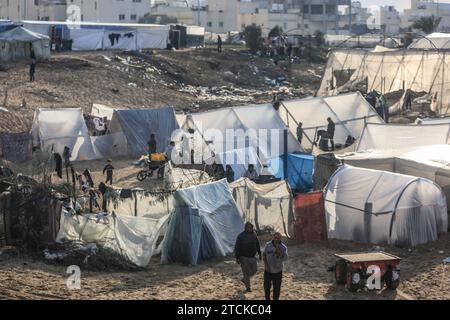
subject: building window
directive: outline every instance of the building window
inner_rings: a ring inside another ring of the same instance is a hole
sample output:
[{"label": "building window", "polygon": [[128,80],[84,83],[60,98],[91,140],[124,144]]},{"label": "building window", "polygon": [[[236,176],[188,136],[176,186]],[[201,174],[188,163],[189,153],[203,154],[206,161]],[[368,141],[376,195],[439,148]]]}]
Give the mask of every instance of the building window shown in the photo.
[{"label": "building window", "polygon": [[337,7],[338,6],[332,5],[326,5],[325,10],[326,8],[326,14],[335,14],[337,10],[336,11]]},{"label": "building window", "polygon": [[305,13],[309,13],[309,5],[304,5],[303,8],[303,12]]},{"label": "building window", "polygon": [[223,22],[219,22],[219,27],[222,28],[224,27],[224,23]]},{"label": "building window", "polygon": [[323,14],[323,6],[321,5],[311,5],[311,14]]},{"label": "building window", "polygon": [[119,21],[123,21],[127,18],[125,18],[125,14],[120,14],[119,17]]},{"label": "building window", "polygon": [[131,16],[130,14],[130,20],[135,21],[133,20],[137,20],[137,15],[136,14],[132,14]]},{"label": "building window", "polygon": [[207,27],[212,27],[212,22],[207,22]]}]

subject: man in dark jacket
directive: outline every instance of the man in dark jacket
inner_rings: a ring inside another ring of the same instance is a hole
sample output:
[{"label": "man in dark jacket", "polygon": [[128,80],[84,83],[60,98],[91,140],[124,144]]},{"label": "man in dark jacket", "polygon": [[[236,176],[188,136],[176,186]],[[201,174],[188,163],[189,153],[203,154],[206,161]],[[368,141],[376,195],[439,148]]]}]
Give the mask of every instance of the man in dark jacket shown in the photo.
[{"label": "man in dark jacket", "polygon": [[331,151],[334,151],[335,149],[334,140],[335,128],[335,124],[331,118],[327,118],[328,123],[327,130],[327,135],[329,140],[331,144]]},{"label": "man in dark jacket", "polygon": [[245,231],[240,234],[237,238],[235,246],[235,254],[237,263],[241,265],[241,267],[243,274],[243,278],[241,281],[245,284],[247,292],[251,292],[251,277],[255,275],[257,271],[257,266],[256,253],[258,253],[260,261],[262,257],[259,239],[254,231],[254,226],[248,221],[245,226]]},{"label": "man in dark jacket", "polygon": [[157,143],[155,139],[155,135],[153,134],[150,135],[150,140],[148,142],[149,157],[153,154],[155,154],[157,150]]},{"label": "man in dark jacket", "polygon": [[108,163],[104,168],[103,171],[103,175],[104,175],[106,171],[107,178],[105,184],[109,184],[107,183],[109,182],[111,186],[113,183],[113,175],[114,167],[112,165],[112,160],[110,159],[109,158]]}]

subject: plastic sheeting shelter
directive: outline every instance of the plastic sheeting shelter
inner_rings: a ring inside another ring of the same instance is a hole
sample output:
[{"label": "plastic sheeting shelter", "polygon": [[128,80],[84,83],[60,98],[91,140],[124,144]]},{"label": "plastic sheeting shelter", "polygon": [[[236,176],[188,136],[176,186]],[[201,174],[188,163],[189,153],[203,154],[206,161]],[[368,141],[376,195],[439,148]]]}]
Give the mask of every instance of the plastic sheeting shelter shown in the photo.
[{"label": "plastic sheeting shelter", "polygon": [[168,216],[158,219],[140,218],[114,215],[109,217],[105,220],[98,220],[95,214],[81,215],[72,215],[64,210],[61,216],[61,225],[56,242],[61,243],[68,241],[81,241],[85,243],[95,243],[111,249],[138,266],[145,267],[148,265],[152,255],[156,253],[156,247],[157,241],[167,225]]},{"label": "plastic sheeting shelter", "polygon": [[[373,169],[382,170],[419,177],[425,178],[433,181],[441,187],[447,198],[447,201],[450,201],[450,145],[432,145],[407,149],[387,150],[372,150],[350,154],[337,156],[343,163],[358,167]],[[450,202],[447,203],[450,208]]]},{"label": "plastic sheeting shelter", "polygon": [[434,49],[446,50],[450,49],[450,34],[446,33],[440,33],[436,32],[415,40],[408,48],[411,49],[419,49],[423,50],[425,49],[429,49],[436,50]]},{"label": "plastic sheeting shelter", "polygon": [[177,262],[194,265],[218,256],[224,256],[233,251],[236,238],[244,229],[244,223],[225,179],[217,182],[179,190],[174,194],[176,206],[171,216],[169,226],[163,241],[161,259],[163,263],[170,263]]},{"label": "plastic sheeting shelter", "polygon": [[254,225],[257,232],[274,231],[279,232],[284,236],[290,237],[292,233],[290,229],[293,223],[293,200],[291,191],[285,181],[276,182],[262,185],[257,184],[246,178],[243,178],[230,184],[232,193],[244,221],[250,222]]},{"label": "plastic sheeting shelter", "polygon": [[33,48],[37,59],[50,59],[50,38],[45,35],[33,32],[22,27],[17,27],[4,32],[0,32],[0,61],[14,61],[30,59],[30,49]]},{"label": "plastic sheeting shelter", "polygon": [[252,147],[249,148],[232,150],[222,153],[215,154],[215,159],[216,163],[223,165],[224,170],[226,170],[226,166],[229,165],[231,166],[234,172],[234,179],[237,180],[244,177],[249,165],[253,164],[258,176],[262,173],[263,165],[257,155],[256,150]]},{"label": "plastic sheeting shelter", "polygon": [[325,190],[325,209],[329,238],[381,244],[385,243],[398,246],[413,246],[438,239],[439,234],[446,232],[448,223],[446,199],[439,186],[427,179],[381,171],[357,168],[344,165],[331,178]]},{"label": "plastic sheeting shelter", "polygon": [[357,144],[356,151],[362,151],[374,149],[379,150],[414,148],[429,145],[446,144],[450,144],[450,124],[437,124],[417,126],[411,125],[382,125],[367,123]]},{"label": "plastic sheeting shelter", "polygon": [[73,22],[50,21],[23,21],[24,26],[31,30],[39,32],[50,36],[52,27],[59,31],[63,40],[72,40],[72,51],[113,50],[129,50],[133,51],[143,49],[166,49],[169,37],[170,26],[166,25],[114,23],[81,22],[71,23]]},{"label": "plastic sheeting shelter", "polygon": [[120,133],[102,136],[91,137],[83,117],[82,110],[78,108],[74,109],[38,109],[35,113],[31,131],[33,142],[33,146],[39,147],[43,150],[55,153],[63,154],[65,146],[69,147],[72,153],[71,161],[78,161],[100,159],[124,155],[126,150],[122,147],[126,144],[124,135]]},{"label": "plastic sheeting shelter", "polygon": [[[351,90],[357,84],[367,82],[368,91],[375,90],[384,94],[401,90],[405,92],[409,89],[415,92],[427,92],[432,96],[431,109],[438,114],[443,115],[450,113],[450,65],[447,51],[431,50],[401,50],[390,52],[370,52],[354,49],[352,50],[334,50],[330,53],[321,86],[318,92],[318,96],[328,96]],[[389,107],[391,112],[398,111],[403,104],[404,94],[398,102]],[[339,78],[345,79],[338,83]],[[344,76],[340,78],[339,73]]]},{"label": "plastic sheeting shelter", "polygon": [[[234,150],[252,147],[256,150],[260,158],[263,163],[268,159],[284,154],[284,130],[288,129],[283,121],[275,110],[271,104],[265,105],[254,105],[220,109],[201,113],[191,114],[187,116],[183,129],[196,131],[193,135],[194,139],[193,145],[196,153],[207,154],[206,160],[211,157],[207,150],[211,150],[216,154]],[[290,131],[288,132],[287,151],[290,153],[303,150],[294,135]],[[197,150],[199,146],[203,150]]]},{"label": "plastic sheeting shelter", "polygon": [[269,160],[268,165],[268,169],[276,178],[287,180],[291,189],[302,192],[308,192],[312,190],[314,186],[313,180],[314,162],[315,156],[303,154],[288,154],[288,175],[286,178],[284,167],[285,157],[283,156]]},{"label": "plastic sheeting shelter", "polygon": [[179,128],[178,124],[175,117],[174,109],[170,107],[155,109],[139,109],[115,110],[110,125],[110,133],[123,133],[126,137],[128,149],[127,153],[139,156],[148,153],[148,142],[151,134],[155,134],[155,138],[157,142],[157,152],[164,152],[171,140],[173,132]]},{"label": "plastic sheeting shelter", "polygon": [[100,104],[93,104],[91,110],[91,116],[95,117],[102,118],[106,117],[108,121],[112,120],[113,114],[114,114],[114,110],[123,110],[128,108],[115,108]]},{"label": "plastic sheeting shelter", "polygon": [[312,98],[282,102],[279,112],[280,116],[296,137],[296,135],[298,125],[301,121],[304,133],[302,145],[305,149],[312,149],[318,130],[327,130],[328,123],[326,118],[330,117],[335,123],[335,144],[345,145],[348,135],[356,139],[360,137],[366,122],[377,123],[384,123],[384,120],[380,117],[376,111],[364,98],[359,92],[355,93],[342,94],[334,97],[324,97]]},{"label": "plastic sheeting shelter", "polygon": [[295,220],[294,229],[296,241],[301,244],[327,240],[327,229],[325,219],[325,214],[323,192],[321,191],[304,194],[300,194],[296,196],[294,204],[295,210]]}]

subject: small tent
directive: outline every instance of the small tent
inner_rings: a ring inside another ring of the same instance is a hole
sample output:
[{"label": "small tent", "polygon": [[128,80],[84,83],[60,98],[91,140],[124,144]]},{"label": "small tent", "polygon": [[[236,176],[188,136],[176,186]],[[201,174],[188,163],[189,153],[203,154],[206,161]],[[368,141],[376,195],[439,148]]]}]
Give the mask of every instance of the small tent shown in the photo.
[{"label": "small tent", "polygon": [[22,27],[17,27],[10,30],[0,33],[0,61],[14,61],[30,59],[31,48],[33,48],[37,59],[50,59],[50,38],[47,36],[42,34],[36,33]]},{"label": "small tent", "polygon": [[346,141],[348,136],[358,139],[360,137],[366,122],[383,124],[384,120],[380,117],[376,111],[364,98],[359,92],[329,97],[322,97],[288,101],[282,102],[279,112],[281,118],[291,130],[295,136],[299,122],[303,124],[302,128],[304,133],[302,142],[302,146],[306,149],[312,149],[318,130],[327,130],[328,123],[327,118],[331,118],[336,125],[334,138],[335,144],[345,146]]},{"label": "small tent", "polygon": [[287,178],[285,175],[285,171],[284,167],[285,163],[285,157],[283,156],[269,160],[268,165],[268,170],[277,178],[287,180],[291,189],[304,193],[312,190],[314,186],[313,182],[314,160],[314,156],[305,154],[289,154],[287,158]]},{"label": "small tent", "polygon": [[344,165],[334,173],[324,191],[326,218],[329,238],[348,240],[380,244],[386,243],[398,246],[413,246],[437,239],[440,233],[446,232],[448,223],[446,199],[440,187],[433,182],[427,179],[381,171],[357,168]]},{"label": "small tent", "polygon": [[226,180],[216,182],[179,190],[174,194],[176,205],[171,216],[168,229],[163,241],[161,259],[163,263],[170,263],[179,262],[194,265],[218,256],[224,256],[233,251],[236,238],[244,229],[244,222],[230,191]]},{"label": "small tent", "polygon": [[110,131],[112,134],[121,132],[126,136],[128,149],[128,154],[139,156],[149,153],[147,144],[151,134],[155,134],[155,138],[157,142],[157,152],[164,152],[166,148],[169,144],[172,138],[173,133],[179,128],[175,115],[173,107],[164,107],[166,108],[148,109],[139,109],[115,110],[110,125]]},{"label": "small tent", "polygon": [[450,49],[450,33],[442,33],[436,32],[428,35],[424,37],[419,38],[409,45],[408,49],[421,49],[419,50],[429,49],[436,50],[434,49],[446,50]]},{"label": "small tent", "polygon": [[291,236],[290,229],[293,223],[293,199],[291,191],[285,181],[281,181],[262,185],[255,183],[247,178],[243,178],[230,184],[232,193],[244,221],[250,222],[254,225],[257,232],[273,231],[278,232],[287,237]]}]

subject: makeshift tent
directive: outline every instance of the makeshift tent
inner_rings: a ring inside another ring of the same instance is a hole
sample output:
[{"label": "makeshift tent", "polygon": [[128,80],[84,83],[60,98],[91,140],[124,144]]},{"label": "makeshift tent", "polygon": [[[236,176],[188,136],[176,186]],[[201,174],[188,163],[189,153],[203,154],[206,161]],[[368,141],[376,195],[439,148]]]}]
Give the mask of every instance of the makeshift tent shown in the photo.
[{"label": "makeshift tent", "polygon": [[[194,141],[190,144],[196,151],[197,154],[207,155],[206,159],[210,158],[212,151],[217,154],[233,150],[246,148],[251,146],[256,150],[262,163],[268,159],[284,154],[284,130],[288,128],[275,110],[271,104],[265,105],[256,105],[228,108],[224,108],[206,112],[193,114],[188,115],[185,123],[183,129],[194,131],[193,137]],[[291,153],[303,150],[294,135],[289,130],[288,134],[287,151]]]},{"label": "makeshift tent", "polygon": [[450,49],[450,34],[446,33],[441,33],[435,32],[437,33],[432,33],[424,37],[419,38],[409,45],[408,49],[439,49],[441,50],[446,49]]},{"label": "makeshift tent", "polygon": [[358,167],[388,171],[403,174],[430,179],[439,185],[447,196],[447,200],[450,201],[450,145],[430,145],[432,146],[415,147],[406,149],[388,150],[370,150],[366,151],[335,156],[343,162],[343,163]]},{"label": "makeshift tent", "polygon": [[227,165],[231,166],[234,172],[234,179],[237,180],[244,177],[249,165],[253,164],[258,176],[262,173],[263,165],[258,157],[256,150],[252,147],[243,149],[231,150],[223,153],[219,153],[215,155],[215,162],[223,165],[224,171]]},{"label": "makeshift tent", "polygon": [[262,185],[255,183],[247,178],[243,178],[230,184],[231,191],[244,221],[250,222],[254,225],[257,232],[261,232],[272,231],[279,232],[284,236],[289,237],[293,233],[289,231],[293,222],[293,200],[291,191],[285,181],[276,182]]},{"label": "makeshift tent", "polygon": [[38,109],[35,113],[34,120],[32,126],[31,132],[33,139],[33,146],[39,146],[43,150],[63,154],[65,145],[70,148],[72,153],[71,161],[88,160],[92,160],[97,158],[83,116],[81,108],[76,109]]},{"label": "makeshift tent", "polygon": [[333,97],[306,98],[308,99],[286,101],[282,102],[279,112],[280,116],[296,137],[296,135],[298,125],[301,121],[304,133],[302,145],[305,149],[312,149],[318,130],[327,130],[328,123],[326,118],[331,118],[336,125],[334,138],[335,144],[345,146],[348,135],[356,139],[360,137],[366,122],[377,123],[385,123],[375,110],[364,98],[359,92],[355,93],[343,94]]},{"label": "makeshift tent", "polygon": [[[427,92],[430,96],[431,110],[442,115],[449,113],[450,103],[450,66],[446,51],[430,50],[401,50],[389,52],[371,52],[353,49],[354,50],[334,50],[330,52],[321,86],[318,92],[318,96],[328,96],[351,90],[359,83],[367,83],[367,91],[375,90],[384,94],[404,90],[404,93],[409,89],[415,92]],[[390,112],[396,112],[403,106],[404,95],[390,107]]]},{"label": "makeshift tent", "polygon": [[122,133],[126,136],[128,148],[128,153],[139,156],[148,153],[148,142],[151,134],[155,134],[155,138],[157,142],[157,152],[164,152],[170,141],[175,130],[179,129],[175,116],[174,109],[170,107],[154,109],[139,109],[115,110],[110,125],[110,133]]},{"label": "makeshift tent", "polygon": [[96,214],[73,215],[67,211],[63,210],[61,217],[61,224],[57,239],[57,243],[63,243],[69,241],[81,241],[85,243],[96,243],[102,246],[112,249],[124,257],[131,262],[141,267],[146,267],[149,263],[152,255],[156,253],[156,246],[158,238],[163,234],[167,226],[168,216],[158,219],[140,218],[115,215],[108,216],[106,219],[99,219]]},{"label": "makeshift tent", "polygon": [[357,144],[356,151],[362,151],[374,149],[381,150],[413,148],[423,146],[441,144],[446,144],[450,143],[450,124],[443,124],[416,126],[410,125],[384,125],[368,123],[365,127]]},{"label": "makeshift tent", "polygon": [[49,43],[50,39],[48,36],[33,32],[22,27],[17,27],[7,31],[0,33],[0,61],[14,61],[30,59],[30,49],[33,48],[37,59],[50,59],[50,47]]},{"label": "makeshift tent", "polygon": [[236,238],[244,229],[244,222],[229,189],[226,179],[218,182],[201,185],[176,191],[175,196],[176,206],[171,216],[168,229],[163,240],[161,262],[166,263],[179,262],[194,265],[218,256],[224,256],[233,251]]},{"label": "makeshift tent", "polygon": [[446,199],[439,186],[427,179],[381,171],[357,168],[344,165],[332,176],[325,190],[325,208],[328,231],[328,237],[339,239],[381,244],[385,243],[398,246],[413,246],[437,239],[439,234],[447,231],[447,210]]},{"label": "makeshift tent", "polygon": [[415,122],[415,124],[421,125],[438,124],[450,124],[450,117],[440,117],[436,118],[417,118]]},{"label": "makeshift tent", "polygon": [[114,113],[114,110],[123,110],[127,108],[115,108],[100,104],[93,104],[91,110],[91,116],[101,118],[107,117],[107,120],[111,121]]},{"label": "makeshift tent", "polygon": [[310,192],[313,188],[314,156],[303,154],[289,154],[288,157],[287,177],[285,177],[285,172],[284,167],[285,157],[283,156],[269,160],[268,163],[268,170],[277,178],[287,180],[291,189],[301,192]]},{"label": "makeshift tent", "polygon": [[101,159],[120,156],[126,154],[126,141],[124,135],[119,132],[114,134],[94,137],[90,136],[83,116],[82,109],[38,109],[35,113],[31,131],[34,147],[39,147],[43,150],[55,153],[63,154],[64,149],[66,146],[70,148],[72,155],[71,161],[77,161]]},{"label": "makeshift tent", "polygon": [[201,170],[182,168],[173,167],[172,163],[168,162],[165,167],[164,176],[164,186],[165,190],[175,190],[183,188],[186,188],[206,183],[213,181],[213,179],[205,172]]}]

